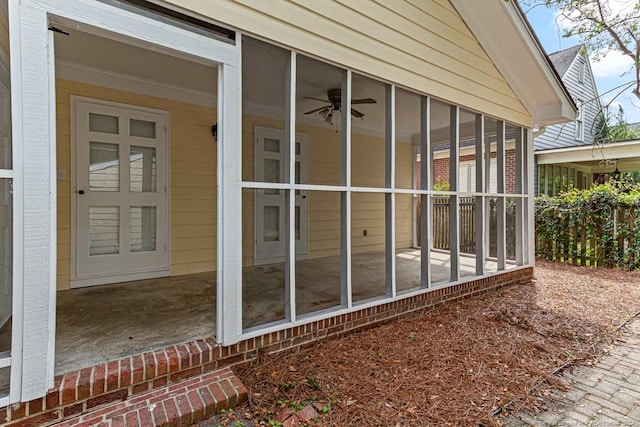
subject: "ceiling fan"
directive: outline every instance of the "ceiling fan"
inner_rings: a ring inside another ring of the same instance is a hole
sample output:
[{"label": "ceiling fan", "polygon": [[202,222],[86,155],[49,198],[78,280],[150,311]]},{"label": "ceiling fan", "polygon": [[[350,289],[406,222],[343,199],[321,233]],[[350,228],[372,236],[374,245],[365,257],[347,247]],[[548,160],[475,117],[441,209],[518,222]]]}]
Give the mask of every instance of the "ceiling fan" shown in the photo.
[{"label": "ceiling fan", "polygon": [[[322,107],[314,109],[304,113],[306,115],[312,114],[318,112],[326,123],[333,124],[334,113],[341,110],[341,89],[337,88],[328,90],[327,95],[328,100],[311,97],[305,97],[305,98],[322,102],[329,104]],[[351,105],[362,104],[375,104],[376,100],[372,98],[364,98],[360,99],[351,99]],[[352,117],[361,118],[365,117],[363,113],[351,107],[351,113]]]}]

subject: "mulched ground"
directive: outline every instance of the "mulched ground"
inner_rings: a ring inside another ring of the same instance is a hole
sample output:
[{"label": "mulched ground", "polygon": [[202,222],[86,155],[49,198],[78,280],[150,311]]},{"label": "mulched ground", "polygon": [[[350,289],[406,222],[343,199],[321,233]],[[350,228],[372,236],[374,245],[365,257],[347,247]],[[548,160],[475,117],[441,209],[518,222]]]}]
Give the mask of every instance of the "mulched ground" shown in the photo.
[{"label": "mulched ground", "polygon": [[438,425],[483,426],[502,425],[504,416],[510,412],[544,406],[553,389],[563,389],[564,385],[554,374],[578,364],[589,364],[613,342],[617,328],[640,310],[640,273],[569,266],[538,260],[535,272],[537,279],[529,285],[511,287],[418,313],[398,321],[338,339],[327,340],[299,353],[266,356],[235,371],[250,391],[250,401],[236,411],[220,416],[204,425],[297,425],[287,410],[297,411],[311,404],[318,414],[305,425],[330,426],[423,426]]}]

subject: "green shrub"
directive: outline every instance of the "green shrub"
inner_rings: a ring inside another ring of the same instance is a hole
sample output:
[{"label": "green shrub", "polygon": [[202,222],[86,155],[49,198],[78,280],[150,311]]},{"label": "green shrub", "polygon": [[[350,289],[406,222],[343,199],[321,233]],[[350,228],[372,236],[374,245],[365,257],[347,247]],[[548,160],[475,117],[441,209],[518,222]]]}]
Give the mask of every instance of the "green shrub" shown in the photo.
[{"label": "green shrub", "polygon": [[617,266],[633,269],[640,269],[640,217],[637,213],[640,205],[640,185],[627,182],[610,181],[584,190],[572,190],[554,197],[541,196],[535,199],[536,242],[536,253],[548,259],[578,264]]}]

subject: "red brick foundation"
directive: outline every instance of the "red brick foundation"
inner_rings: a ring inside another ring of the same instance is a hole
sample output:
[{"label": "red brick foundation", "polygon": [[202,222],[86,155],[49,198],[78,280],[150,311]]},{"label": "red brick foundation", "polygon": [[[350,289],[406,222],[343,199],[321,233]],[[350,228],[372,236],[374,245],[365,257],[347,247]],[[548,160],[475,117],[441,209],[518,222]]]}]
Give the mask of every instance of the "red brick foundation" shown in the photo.
[{"label": "red brick foundation", "polygon": [[[218,371],[222,368],[247,362],[257,357],[258,352],[271,353],[285,350],[297,351],[321,339],[337,337],[399,318],[416,311],[449,301],[481,293],[510,284],[523,284],[532,281],[533,267],[527,267],[464,283],[438,289],[422,294],[275,332],[249,339],[228,347],[223,347],[210,338],[172,346],[132,356],[57,376],[54,385],[43,398],[28,402],[0,408],[0,425],[6,424],[10,427],[52,424],[67,419],[80,419],[82,414],[93,413],[125,401],[122,409],[130,408],[130,402],[137,398],[142,405],[149,393],[164,393],[172,386],[200,376],[200,381],[213,371],[218,375],[227,375]],[[222,381],[222,396],[228,396],[227,400],[216,401],[213,406],[216,410],[237,404],[243,391],[243,386],[230,381]],[[196,422],[206,411],[194,408],[194,415],[189,422]],[[174,403],[167,403],[166,407],[172,408]],[[177,402],[172,396],[170,402]]]}]

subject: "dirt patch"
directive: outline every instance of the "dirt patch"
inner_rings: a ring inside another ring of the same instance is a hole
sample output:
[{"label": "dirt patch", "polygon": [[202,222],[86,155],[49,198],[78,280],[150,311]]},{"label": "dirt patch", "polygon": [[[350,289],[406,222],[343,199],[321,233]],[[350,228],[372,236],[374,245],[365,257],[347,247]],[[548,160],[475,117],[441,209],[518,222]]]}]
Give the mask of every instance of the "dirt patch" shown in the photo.
[{"label": "dirt patch", "polygon": [[398,321],[338,339],[323,341],[299,353],[265,356],[253,363],[235,370],[250,391],[250,402],[238,411],[253,413],[253,422],[277,424],[279,411],[319,401],[320,414],[311,425],[357,426],[499,425],[507,412],[541,407],[554,389],[562,389],[565,385],[553,374],[561,367],[589,363],[604,351],[614,338],[613,332],[622,322],[640,309],[640,273],[567,266],[538,260],[535,272],[538,279],[530,284],[511,287],[417,313]]}]

